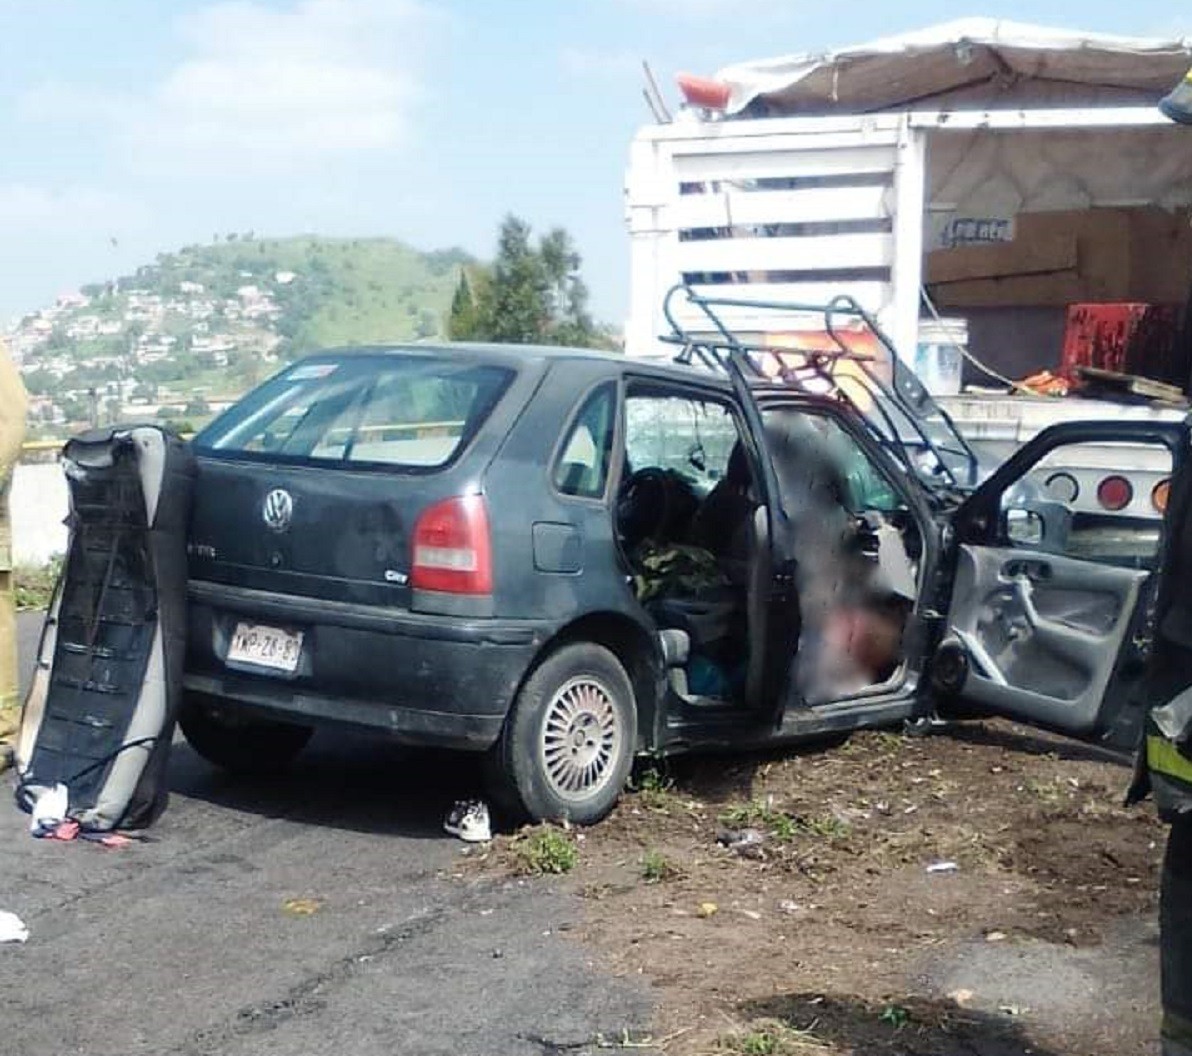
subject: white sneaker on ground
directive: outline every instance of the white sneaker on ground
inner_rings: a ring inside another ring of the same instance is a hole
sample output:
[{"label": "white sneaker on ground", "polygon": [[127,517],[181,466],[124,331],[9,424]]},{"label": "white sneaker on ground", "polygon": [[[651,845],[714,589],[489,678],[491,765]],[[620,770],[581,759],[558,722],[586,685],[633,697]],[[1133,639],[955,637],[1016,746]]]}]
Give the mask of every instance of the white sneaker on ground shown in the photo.
[{"label": "white sneaker on ground", "polygon": [[444,830],[466,842],[486,842],[492,839],[490,816],[487,806],[482,800],[461,800],[456,802],[444,823]]}]

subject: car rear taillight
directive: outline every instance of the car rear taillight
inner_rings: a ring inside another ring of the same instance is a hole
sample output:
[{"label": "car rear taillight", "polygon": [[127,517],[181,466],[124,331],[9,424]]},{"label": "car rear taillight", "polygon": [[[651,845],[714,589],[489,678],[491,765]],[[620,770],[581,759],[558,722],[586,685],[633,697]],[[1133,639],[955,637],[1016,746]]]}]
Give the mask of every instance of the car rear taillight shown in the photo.
[{"label": "car rear taillight", "polygon": [[1168,503],[1171,483],[1169,477],[1156,484],[1151,493],[1151,499],[1154,509],[1161,514],[1165,514]]},{"label": "car rear taillight", "polygon": [[473,595],[486,595],[492,592],[491,542],[486,508],[482,496],[472,495],[452,498],[437,503],[424,510],[416,522],[413,538],[413,558],[411,568],[411,586],[415,589]]},{"label": "car rear taillight", "polygon": [[1119,475],[1111,475],[1102,479],[1097,488],[1097,500],[1104,509],[1114,512],[1124,509],[1133,500],[1133,487],[1127,478]]}]

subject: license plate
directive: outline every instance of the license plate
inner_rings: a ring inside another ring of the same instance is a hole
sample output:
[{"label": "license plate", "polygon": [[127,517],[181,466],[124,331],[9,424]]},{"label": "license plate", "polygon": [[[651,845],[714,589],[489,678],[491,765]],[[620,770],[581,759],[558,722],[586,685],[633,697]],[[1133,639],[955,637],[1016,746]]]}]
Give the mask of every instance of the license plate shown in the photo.
[{"label": "license plate", "polygon": [[295,671],[300,657],[303,639],[302,632],[293,633],[274,627],[238,622],[229,647],[227,657],[229,663],[248,663],[290,673]]}]

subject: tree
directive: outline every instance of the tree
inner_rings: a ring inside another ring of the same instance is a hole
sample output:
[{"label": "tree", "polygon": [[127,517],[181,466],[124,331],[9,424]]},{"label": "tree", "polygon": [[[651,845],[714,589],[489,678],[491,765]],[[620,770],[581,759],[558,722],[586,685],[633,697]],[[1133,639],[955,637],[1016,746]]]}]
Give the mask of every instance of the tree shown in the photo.
[{"label": "tree", "polygon": [[548,279],[551,302],[551,312],[554,324],[546,339],[552,344],[595,346],[600,336],[587,309],[588,290],[580,275],[581,259],[566,231],[556,227],[542,239],[540,251]]},{"label": "tree", "polygon": [[461,267],[460,275],[448,316],[447,329],[450,340],[480,340],[483,336],[482,304],[486,304],[488,276],[480,267]]},{"label": "tree", "polygon": [[539,343],[607,347],[606,333],[595,325],[587,309],[588,291],[580,275],[581,259],[568,233],[560,228],[552,229],[533,246],[530,227],[524,220],[508,215],[501,226],[496,257],[489,268],[463,266],[448,318],[448,335],[455,340],[485,340],[516,343]]},{"label": "tree", "polygon": [[498,240],[498,249],[488,288],[488,305],[481,304],[481,315],[488,340],[519,343],[540,341],[548,321],[548,281],[541,257],[530,244],[531,227],[518,217],[510,216],[503,222]]}]

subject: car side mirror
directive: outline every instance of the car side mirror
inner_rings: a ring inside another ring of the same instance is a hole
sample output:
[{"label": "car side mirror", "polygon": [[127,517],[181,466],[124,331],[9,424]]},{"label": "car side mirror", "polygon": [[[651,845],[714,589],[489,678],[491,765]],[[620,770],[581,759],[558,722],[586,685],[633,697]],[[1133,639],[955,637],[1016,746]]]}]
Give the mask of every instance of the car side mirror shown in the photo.
[{"label": "car side mirror", "polygon": [[1006,510],[1003,516],[1003,537],[1011,543],[1018,546],[1041,547],[1045,538],[1045,522],[1043,516],[1035,510],[1015,507]]}]

